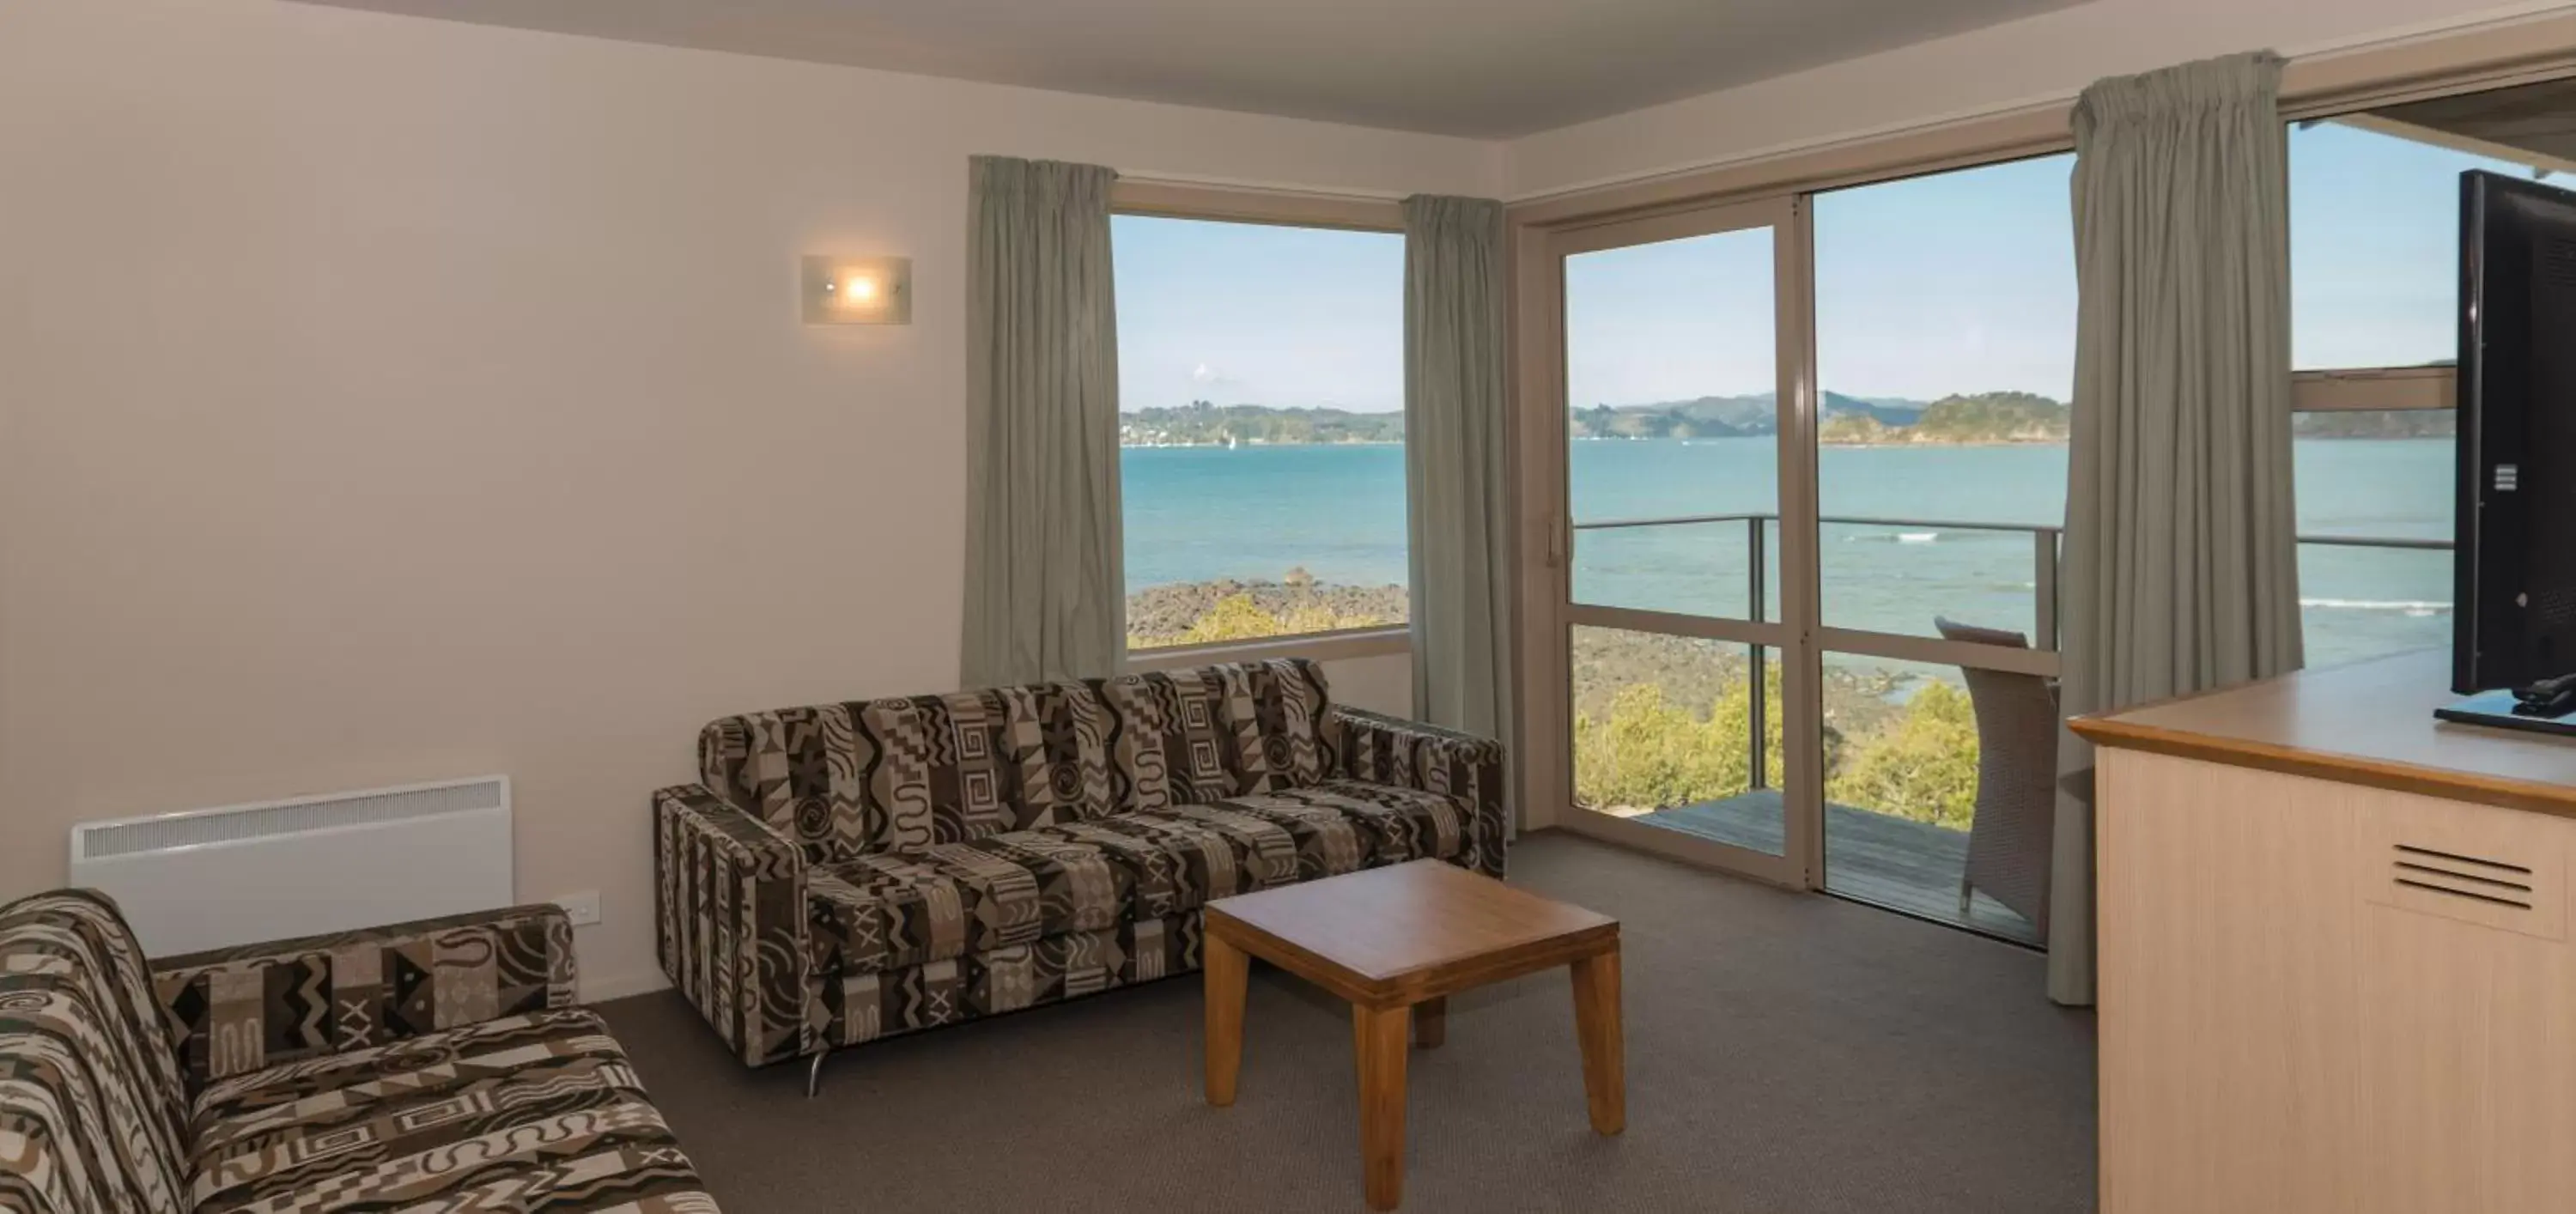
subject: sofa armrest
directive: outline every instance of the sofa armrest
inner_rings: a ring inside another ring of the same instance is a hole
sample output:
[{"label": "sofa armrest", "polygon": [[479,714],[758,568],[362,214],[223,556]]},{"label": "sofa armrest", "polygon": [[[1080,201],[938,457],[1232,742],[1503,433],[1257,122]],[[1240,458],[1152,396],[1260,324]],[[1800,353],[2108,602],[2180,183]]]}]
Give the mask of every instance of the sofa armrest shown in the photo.
[{"label": "sofa armrest", "polygon": [[810,1004],[805,861],[798,846],[764,822],[695,784],[661,789],[654,796],[658,955],[664,972],[747,1065],[759,1066],[819,1050],[821,1033]]},{"label": "sofa armrest", "polygon": [[155,959],[153,981],[191,1093],[211,1081],[299,1059],[371,1046],[513,1015],[575,1005],[577,972],[570,924],[560,906],[541,903]]},{"label": "sofa armrest", "polygon": [[1509,811],[1504,797],[1503,752],[1499,742],[1436,726],[1336,705],[1329,710],[1327,734],[1335,746],[1334,770],[1343,777],[1464,796],[1474,810],[1459,863],[1470,869],[1498,877],[1504,874]]}]

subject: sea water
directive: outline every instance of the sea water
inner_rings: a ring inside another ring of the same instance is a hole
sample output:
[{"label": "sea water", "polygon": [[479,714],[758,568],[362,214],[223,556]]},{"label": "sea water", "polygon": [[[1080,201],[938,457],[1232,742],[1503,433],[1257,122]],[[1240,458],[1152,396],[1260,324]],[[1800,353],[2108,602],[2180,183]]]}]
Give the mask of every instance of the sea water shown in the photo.
[{"label": "sea water", "polygon": [[[1822,513],[1884,522],[1825,524],[1819,554],[1822,615],[1829,626],[1931,636],[1933,616],[2028,631],[2036,622],[2037,542],[2028,530],[1989,530],[1963,524],[2063,525],[2067,455],[2062,445],[1823,447],[1816,456]],[[1406,577],[1403,451],[1395,445],[1126,448],[1122,462],[1128,587],[1231,578],[1279,580],[1298,567],[1322,582],[1364,586],[1402,583]],[[1577,523],[1777,511],[1777,444],[1768,437],[1715,439],[1578,441],[1571,444],[1570,501]],[[2450,553],[2301,545],[2302,605],[2311,665],[2449,643]],[[2303,439],[2294,444],[2300,533],[2430,539],[2451,536],[2451,439]],[[1752,614],[1748,524],[1730,521],[1577,531],[1572,567],[1576,600],[1741,619]],[[1774,522],[1765,533],[1765,618],[1778,619],[1780,535]]]}]

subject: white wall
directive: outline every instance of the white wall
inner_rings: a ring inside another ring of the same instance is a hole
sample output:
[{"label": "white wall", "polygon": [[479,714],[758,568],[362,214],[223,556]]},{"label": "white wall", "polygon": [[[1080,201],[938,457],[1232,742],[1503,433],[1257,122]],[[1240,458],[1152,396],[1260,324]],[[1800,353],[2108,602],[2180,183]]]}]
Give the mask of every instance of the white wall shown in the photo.
[{"label": "white wall", "polygon": [[[1373,190],[1496,193],[1495,145],[251,0],[84,0],[0,6],[0,900],[62,881],[68,825],[79,820],[503,770],[517,780],[521,895],[603,890],[607,921],[580,934],[593,993],[653,985],[648,792],[691,776],[696,727],[729,710],[953,687],[962,561],[963,262],[966,156],[987,151],[1093,161],[1138,171]],[[827,250],[913,257],[917,319],[906,329],[805,329],[796,320],[797,254]],[[1337,670],[1358,697],[1383,705],[1404,686],[1379,660]]]},{"label": "white wall", "polygon": [[2498,8],[2493,0],[2096,0],[2080,6],[1514,140],[1508,145],[1508,197],[1525,198],[1642,176],[1698,168],[2072,97],[2095,80],[2238,51],[2269,48],[2292,56],[2341,49],[2569,6],[2560,0],[2534,1]]}]

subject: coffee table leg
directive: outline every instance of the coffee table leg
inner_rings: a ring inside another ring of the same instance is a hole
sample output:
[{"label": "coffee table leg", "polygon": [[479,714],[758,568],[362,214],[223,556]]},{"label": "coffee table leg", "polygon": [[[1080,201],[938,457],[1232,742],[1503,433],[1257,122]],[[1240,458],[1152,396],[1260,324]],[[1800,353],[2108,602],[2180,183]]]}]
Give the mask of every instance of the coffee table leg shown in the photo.
[{"label": "coffee table leg", "polygon": [[1353,1011],[1358,1077],[1365,1191],[1368,1205],[1375,1210],[1393,1210],[1400,1204],[1403,1183],[1409,1008],[1399,1007],[1378,1009],[1354,1005]]},{"label": "coffee table leg", "polygon": [[1415,1044],[1422,1049],[1436,1048],[1445,1042],[1446,1000],[1442,997],[1424,1001],[1413,1006],[1412,1011]]},{"label": "coffee table leg", "polygon": [[1205,1098],[1211,1106],[1230,1106],[1235,1100],[1241,1055],[1248,974],[1248,956],[1239,948],[1210,932],[1203,940],[1205,1040]]},{"label": "coffee table leg", "polygon": [[1590,1119],[1595,1132],[1610,1136],[1623,1132],[1625,1124],[1624,1066],[1619,953],[1614,950],[1573,962],[1571,969],[1576,1018]]}]

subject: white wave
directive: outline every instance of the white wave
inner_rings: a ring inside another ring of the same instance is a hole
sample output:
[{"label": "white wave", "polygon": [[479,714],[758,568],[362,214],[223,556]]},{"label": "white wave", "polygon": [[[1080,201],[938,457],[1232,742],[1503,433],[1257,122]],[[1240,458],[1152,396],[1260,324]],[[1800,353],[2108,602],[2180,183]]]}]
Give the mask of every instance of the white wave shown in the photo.
[{"label": "white wave", "polygon": [[2373,600],[2330,598],[2302,598],[2301,607],[2334,610],[2393,611],[2412,617],[2427,617],[2452,611],[2453,604],[2441,601],[2411,600]]},{"label": "white wave", "polygon": [[1940,533],[1935,532],[1908,532],[1900,533],[1895,537],[1899,543],[1929,543],[1936,542]]}]

